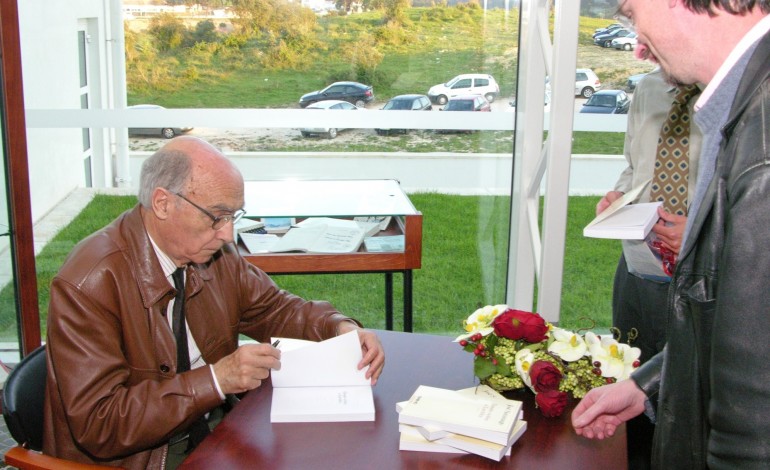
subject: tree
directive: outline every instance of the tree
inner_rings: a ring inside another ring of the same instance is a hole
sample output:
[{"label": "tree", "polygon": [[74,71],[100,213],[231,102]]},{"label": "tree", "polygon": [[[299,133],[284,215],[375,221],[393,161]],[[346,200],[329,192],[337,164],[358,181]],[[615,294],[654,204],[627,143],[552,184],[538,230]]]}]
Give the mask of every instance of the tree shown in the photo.
[{"label": "tree", "polygon": [[150,23],[148,30],[152,36],[154,36],[157,42],[156,45],[159,50],[164,52],[173,50],[179,48],[183,43],[188,31],[182,20],[172,13],[162,13],[153,17]]}]

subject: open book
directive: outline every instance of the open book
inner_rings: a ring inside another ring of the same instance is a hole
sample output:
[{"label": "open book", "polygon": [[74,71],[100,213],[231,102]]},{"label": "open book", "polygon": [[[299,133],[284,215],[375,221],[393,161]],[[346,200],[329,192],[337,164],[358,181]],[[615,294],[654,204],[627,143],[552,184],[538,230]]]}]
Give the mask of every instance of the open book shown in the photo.
[{"label": "open book", "polygon": [[583,233],[584,237],[617,239],[638,240],[644,240],[658,219],[657,208],[663,203],[659,202],[630,204],[647,184],[646,182],[630,191],[612,203],[609,207],[599,214],[584,228]]},{"label": "open book", "polygon": [[281,369],[271,372],[273,391],[271,410],[271,422],[323,422],[346,421],[374,421],[375,411],[370,380],[365,377],[366,369],[358,370],[357,366],[362,357],[361,348],[357,331],[353,331],[318,343],[281,337],[278,347],[281,351]]},{"label": "open book", "polygon": [[241,239],[250,253],[272,253],[297,251],[301,252],[322,253],[350,253],[358,250],[365,236],[364,230],[356,226],[352,227],[330,226],[323,224],[314,224],[309,226],[293,227],[282,236],[271,234],[240,233]]}]

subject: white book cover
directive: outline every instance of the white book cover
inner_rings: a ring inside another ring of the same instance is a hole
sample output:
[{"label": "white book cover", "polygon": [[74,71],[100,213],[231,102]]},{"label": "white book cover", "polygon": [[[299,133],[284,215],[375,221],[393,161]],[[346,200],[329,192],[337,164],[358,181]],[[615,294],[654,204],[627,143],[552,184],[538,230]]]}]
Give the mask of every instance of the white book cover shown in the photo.
[{"label": "white book cover", "polygon": [[455,447],[426,440],[414,427],[403,424],[399,426],[400,435],[399,442],[399,450],[427,452],[452,453],[455,454],[467,454],[468,452]]},{"label": "white book cover", "polygon": [[273,338],[280,341],[278,347],[281,351],[281,369],[271,371],[273,390],[271,409],[271,422],[321,422],[344,421],[374,421],[375,415],[373,396],[370,380],[365,377],[366,369],[358,370],[357,366],[362,357],[361,348],[357,331],[353,331],[321,342],[314,342],[281,338]]},{"label": "white book cover", "polygon": [[[663,203],[659,202],[633,204],[623,206],[597,221],[598,217],[584,228],[583,234],[585,237],[618,239],[639,240],[644,240],[659,217],[656,209]],[[604,215],[609,209],[606,209],[600,216]]]},{"label": "white book cover", "polygon": [[[494,399],[507,400],[503,395],[487,385],[478,385],[478,386],[457,390],[457,393],[464,395],[471,399],[476,398],[486,399],[490,398]],[[426,440],[432,441],[454,434],[434,425],[413,426]],[[407,401],[396,403],[396,410],[400,413],[401,409],[409,402]],[[520,410],[517,419],[523,419],[523,410]]]},{"label": "white book cover", "polygon": [[399,414],[399,423],[425,427],[432,426],[449,432],[461,434],[505,445],[509,442],[522,406],[521,402],[513,400],[471,398],[455,391],[425,386],[420,386],[407,403],[403,405]]},{"label": "white book cover", "polygon": [[515,425],[513,432],[507,444],[499,444],[472,437],[459,434],[451,434],[445,437],[439,439],[434,442],[455,447],[464,451],[485,457],[493,460],[500,461],[504,455],[511,455],[511,447],[524,433],[527,427],[526,421],[518,420]]}]

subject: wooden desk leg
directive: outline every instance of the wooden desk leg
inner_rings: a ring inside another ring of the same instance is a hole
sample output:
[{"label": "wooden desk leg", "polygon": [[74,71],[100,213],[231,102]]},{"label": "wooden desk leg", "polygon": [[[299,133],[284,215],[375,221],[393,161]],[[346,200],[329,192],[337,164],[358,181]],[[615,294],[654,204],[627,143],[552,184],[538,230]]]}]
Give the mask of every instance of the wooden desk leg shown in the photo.
[{"label": "wooden desk leg", "polygon": [[412,270],[405,270],[403,273],[403,281],[404,311],[403,316],[404,332],[412,332],[412,325],[413,315],[412,306],[413,308],[412,299]]},{"label": "wooden desk leg", "polygon": [[386,320],[386,324],[385,329],[391,331],[393,330],[393,272],[385,272],[385,300]]}]

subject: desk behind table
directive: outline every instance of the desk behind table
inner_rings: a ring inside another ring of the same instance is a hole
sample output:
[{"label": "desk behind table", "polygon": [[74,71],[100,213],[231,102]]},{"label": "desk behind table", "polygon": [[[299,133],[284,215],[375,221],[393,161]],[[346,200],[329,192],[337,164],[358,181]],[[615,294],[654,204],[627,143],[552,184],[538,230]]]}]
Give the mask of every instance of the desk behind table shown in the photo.
[{"label": "desk behind table", "polygon": [[570,413],[575,403],[571,403],[560,418],[545,418],[535,407],[533,394],[525,391],[508,393],[507,397],[524,401],[524,418],[528,423],[528,429],[512,448],[512,455],[498,462],[474,455],[399,451],[398,416],[394,406],[397,402],[407,400],[420,384],[450,389],[462,389],[476,384],[472,373],[472,354],[465,352],[449,337],[385,331],[376,331],[386,351],[386,367],[374,391],[376,421],[357,423],[291,423],[271,424],[270,416],[272,390],[269,380],[261,387],[248,393],[214,431],[184,462],[180,469],[223,469],[258,468],[283,469],[364,468],[390,469],[415,468],[504,468],[539,469],[563,468],[576,469],[625,469],[627,465],[625,427],[621,427],[614,437],[601,441],[588,440],[575,435],[570,423]]}]

